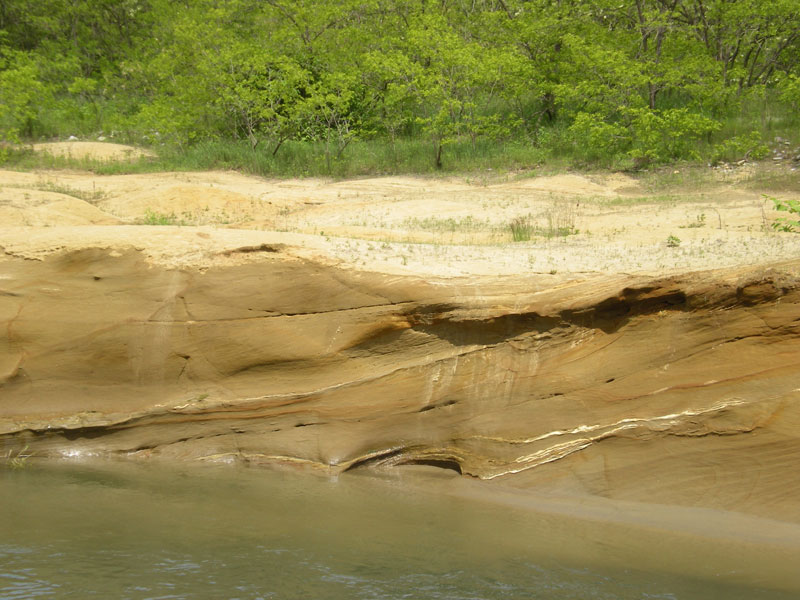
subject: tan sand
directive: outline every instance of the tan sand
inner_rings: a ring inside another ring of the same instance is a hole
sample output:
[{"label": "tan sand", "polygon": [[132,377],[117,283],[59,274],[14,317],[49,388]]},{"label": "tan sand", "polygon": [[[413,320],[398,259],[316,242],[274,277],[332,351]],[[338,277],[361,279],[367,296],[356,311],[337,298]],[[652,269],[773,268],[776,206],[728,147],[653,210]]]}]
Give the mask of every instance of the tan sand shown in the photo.
[{"label": "tan sand", "polygon": [[36,152],[47,153],[54,156],[78,159],[88,159],[100,161],[114,161],[135,159],[145,156],[153,156],[152,152],[143,149],[125,145],[106,142],[74,141],[52,142],[34,144],[33,147]]},{"label": "tan sand", "polygon": [[[488,180],[481,184],[458,178],[383,177],[349,181],[303,180],[268,180],[229,172],[179,173],[103,176],[74,172],[17,173],[0,171],[0,227],[96,225],[170,223],[183,229],[204,225],[216,229],[263,231],[262,238],[272,243],[285,234],[302,234],[292,242],[307,252],[352,268],[390,273],[453,276],[512,274],[561,274],[594,272],[659,273],[770,262],[800,255],[800,236],[772,231],[768,226],[776,216],[759,185],[705,179],[695,186],[690,178],[670,193],[648,191],[647,184],[623,174],[576,175],[569,174],[530,179]],[[29,235],[16,236],[10,231],[4,232],[5,246],[15,252],[47,252],[47,244],[63,246],[67,238],[87,244],[128,237],[124,230],[70,232],[62,228],[36,237],[43,246],[32,248]],[[573,231],[568,237],[533,235],[529,241],[513,242],[510,224],[521,217],[542,233]],[[149,252],[174,258],[176,252],[159,242]],[[146,246],[154,233],[136,233],[142,247]],[[777,193],[784,198],[800,198],[795,190]]]}]

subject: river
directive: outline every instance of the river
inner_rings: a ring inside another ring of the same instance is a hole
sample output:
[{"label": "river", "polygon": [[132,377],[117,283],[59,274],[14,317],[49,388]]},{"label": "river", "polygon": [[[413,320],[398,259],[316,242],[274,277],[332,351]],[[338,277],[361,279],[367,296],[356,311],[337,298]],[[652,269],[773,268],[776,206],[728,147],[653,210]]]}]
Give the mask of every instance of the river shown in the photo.
[{"label": "river", "polygon": [[235,466],[169,466],[118,461],[80,462],[30,462],[18,469],[0,466],[0,598],[207,599],[564,599],[797,599],[795,567],[799,562],[798,546],[779,539],[773,543],[732,543],[730,539],[699,539],[635,523],[623,525],[582,518],[579,511],[568,514],[487,500],[487,494],[462,493],[473,483],[435,468],[414,468],[378,475],[354,472],[336,478]]}]

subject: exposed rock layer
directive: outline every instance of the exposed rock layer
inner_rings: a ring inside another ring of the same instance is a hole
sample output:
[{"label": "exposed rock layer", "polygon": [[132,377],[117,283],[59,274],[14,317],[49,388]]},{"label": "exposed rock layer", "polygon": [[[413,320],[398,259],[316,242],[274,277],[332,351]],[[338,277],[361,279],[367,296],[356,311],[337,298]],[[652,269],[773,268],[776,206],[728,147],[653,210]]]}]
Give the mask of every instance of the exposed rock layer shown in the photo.
[{"label": "exposed rock layer", "polygon": [[262,245],[228,250],[253,257],[238,264],[175,268],[151,264],[136,250],[83,249],[30,260],[6,254],[0,269],[0,441],[5,454],[27,447],[38,455],[113,454],[302,465],[332,473],[365,466],[431,464],[525,488],[585,492],[623,499],[717,507],[800,521],[800,479],[796,475],[800,452],[800,260],[765,268],[713,271],[658,279],[625,275],[593,276],[552,285],[553,278],[516,277],[437,281],[345,270],[287,254],[281,246]]}]

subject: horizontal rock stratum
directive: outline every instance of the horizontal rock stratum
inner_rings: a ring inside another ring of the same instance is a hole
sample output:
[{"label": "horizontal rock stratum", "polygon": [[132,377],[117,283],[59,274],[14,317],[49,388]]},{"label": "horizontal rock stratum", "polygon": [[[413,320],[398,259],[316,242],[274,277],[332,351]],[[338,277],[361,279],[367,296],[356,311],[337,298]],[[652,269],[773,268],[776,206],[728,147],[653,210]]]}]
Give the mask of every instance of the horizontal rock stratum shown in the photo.
[{"label": "horizontal rock stratum", "polygon": [[312,257],[287,243],[242,243],[236,232],[173,232],[176,242],[197,234],[207,247],[204,261],[154,261],[142,245],[99,243],[27,253],[6,247],[0,265],[0,447],[4,454],[26,448],[37,456],[115,455],[301,466],[334,474],[350,469],[411,464],[433,465],[522,488],[586,493],[618,499],[727,509],[800,522],[800,359],[800,261],[663,275],[591,274],[563,276],[515,275],[443,278],[362,271]]}]

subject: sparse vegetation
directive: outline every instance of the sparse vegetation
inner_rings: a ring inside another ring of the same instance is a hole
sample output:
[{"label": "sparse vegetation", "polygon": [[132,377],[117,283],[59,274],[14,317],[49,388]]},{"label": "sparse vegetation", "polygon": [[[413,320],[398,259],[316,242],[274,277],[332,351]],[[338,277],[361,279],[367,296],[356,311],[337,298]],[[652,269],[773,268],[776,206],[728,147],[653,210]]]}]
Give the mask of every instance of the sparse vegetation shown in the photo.
[{"label": "sparse vegetation", "polygon": [[680,226],[682,228],[700,228],[705,227],[706,223],[706,217],[705,213],[700,213],[702,214],[697,215],[694,221],[689,222],[688,224]]},{"label": "sparse vegetation", "polygon": [[146,209],[144,217],[141,219],[140,224],[147,225],[161,226],[178,225],[184,225],[184,222],[179,220],[177,216],[173,213],[163,213]]},{"label": "sparse vegetation", "polygon": [[489,231],[495,228],[488,221],[478,220],[469,215],[464,217],[458,218],[451,217],[449,218],[427,217],[422,219],[418,218],[408,218],[402,223],[402,227],[409,229],[440,232],[468,232]]},{"label": "sparse vegetation", "polygon": [[[23,189],[43,191],[56,193],[66,195],[83,200],[92,204],[99,202],[107,197],[106,192],[93,186],[93,190],[85,190],[49,180],[42,180],[31,186],[27,186]],[[13,188],[22,186],[8,185],[6,187]]]},{"label": "sparse vegetation", "polygon": [[15,451],[10,449],[6,454],[5,459],[7,466],[13,469],[21,469],[26,467],[28,459],[32,457],[33,453],[28,453],[29,446],[25,445],[24,447]]}]

